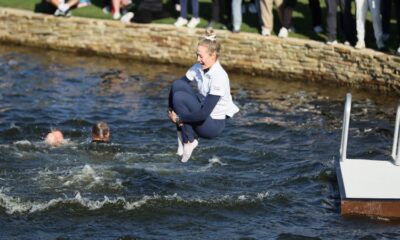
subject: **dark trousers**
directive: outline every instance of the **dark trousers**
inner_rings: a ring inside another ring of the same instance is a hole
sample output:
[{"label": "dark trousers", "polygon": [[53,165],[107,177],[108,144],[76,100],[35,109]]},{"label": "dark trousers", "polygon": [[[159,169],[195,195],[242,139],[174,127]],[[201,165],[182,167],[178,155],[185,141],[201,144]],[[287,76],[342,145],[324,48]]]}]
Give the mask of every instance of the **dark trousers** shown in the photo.
[{"label": "dark trousers", "polygon": [[[212,21],[216,22],[220,22],[225,24],[233,22],[232,21],[232,13],[231,0],[212,0]],[[224,20],[224,16],[226,15],[226,20]]]},{"label": "dark trousers", "polygon": [[[192,112],[199,111],[201,108],[204,100],[203,96],[199,94],[195,94],[191,86],[189,81],[185,78],[180,79],[175,81],[172,86],[169,95],[169,107],[173,109],[178,115],[187,115]],[[215,138],[221,133],[225,126],[225,120],[220,120],[212,119],[209,115],[206,120],[199,122],[184,123],[182,127],[178,127],[178,131],[182,131],[182,138],[184,143],[193,142],[195,138],[194,134],[196,133],[199,137],[206,138]]]},{"label": "dark trousers", "polygon": [[[383,34],[390,34],[390,24],[392,9],[392,0],[381,0],[381,6],[382,24],[382,28]],[[395,5],[397,24],[397,33],[400,39],[400,0],[395,0]]]},{"label": "dark trousers", "polygon": [[328,11],[327,16],[327,29],[328,41],[336,40],[337,36],[337,7],[339,4],[340,10],[340,21],[344,36],[344,41],[349,41],[350,43],[354,43],[355,35],[355,24],[354,19],[351,13],[351,0],[326,0],[327,8]]},{"label": "dark trousers", "polygon": [[281,16],[282,26],[288,29],[292,27],[292,18],[293,10],[297,3],[297,0],[284,0],[281,9]]},{"label": "dark trousers", "polygon": [[138,10],[135,14],[133,19],[131,20],[132,22],[141,23],[150,23],[154,20],[160,19],[162,18],[166,18],[170,17],[170,14],[168,12],[162,11],[158,11],[142,10]]},{"label": "dark trousers", "polygon": [[322,22],[321,9],[319,0],[309,0],[309,6],[311,11],[311,15],[313,27],[320,26],[322,25]]}]

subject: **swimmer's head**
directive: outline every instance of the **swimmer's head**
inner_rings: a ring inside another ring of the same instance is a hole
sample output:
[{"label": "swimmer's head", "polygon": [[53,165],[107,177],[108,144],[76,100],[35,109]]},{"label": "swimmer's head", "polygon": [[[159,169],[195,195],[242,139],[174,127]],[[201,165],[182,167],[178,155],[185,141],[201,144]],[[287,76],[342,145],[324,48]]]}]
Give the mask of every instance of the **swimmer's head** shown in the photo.
[{"label": "swimmer's head", "polygon": [[58,130],[53,130],[49,133],[48,133],[45,139],[45,143],[54,147],[58,147],[59,146],[64,142],[64,138],[62,132]]},{"label": "swimmer's head", "polygon": [[110,138],[110,130],[107,124],[107,123],[100,121],[93,125],[92,130],[92,142],[108,142]]}]

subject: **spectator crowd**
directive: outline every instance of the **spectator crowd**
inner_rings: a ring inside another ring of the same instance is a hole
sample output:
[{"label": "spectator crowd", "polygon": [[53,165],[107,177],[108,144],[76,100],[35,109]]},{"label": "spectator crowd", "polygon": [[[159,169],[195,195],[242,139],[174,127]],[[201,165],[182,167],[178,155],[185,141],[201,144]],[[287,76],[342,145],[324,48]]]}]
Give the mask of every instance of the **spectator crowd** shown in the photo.
[{"label": "spectator crowd", "polygon": [[[311,16],[312,28],[315,33],[325,32],[322,26],[326,26],[326,44],[333,45],[341,42],[346,45],[353,46],[357,49],[362,49],[368,47],[373,47],[381,51],[386,51],[386,44],[390,37],[397,38],[398,43],[400,43],[400,0],[325,0],[326,11],[323,15],[320,0],[308,0]],[[291,32],[295,31],[293,24],[293,12],[296,8],[297,0],[211,0],[211,18],[205,28],[214,28],[218,26],[223,29],[228,29],[234,33],[240,33],[243,19],[243,14],[247,11],[252,14],[257,14],[259,21],[259,28],[262,36],[271,36],[273,32],[274,17],[278,19],[279,27],[278,37],[287,38]],[[112,14],[112,18],[127,24],[131,22],[149,23],[157,19],[172,17],[170,13],[164,9],[163,0],[139,0],[137,6],[130,0],[104,0],[103,13]],[[173,25],[177,27],[195,28],[199,25],[201,13],[198,0],[171,0],[175,10],[179,12],[179,16]],[[90,0],[45,0],[56,8],[54,16],[70,16],[72,8],[90,5]],[[371,17],[375,46],[367,46],[365,42],[365,36],[372,33],[366,32],[366,21],[368,13]],[[396,20],[396,33],[390,32],[390,23],[393,16]],[[400,45],[395,53],[400,55]],[[322,16],[327,16],[324,20]]]}]

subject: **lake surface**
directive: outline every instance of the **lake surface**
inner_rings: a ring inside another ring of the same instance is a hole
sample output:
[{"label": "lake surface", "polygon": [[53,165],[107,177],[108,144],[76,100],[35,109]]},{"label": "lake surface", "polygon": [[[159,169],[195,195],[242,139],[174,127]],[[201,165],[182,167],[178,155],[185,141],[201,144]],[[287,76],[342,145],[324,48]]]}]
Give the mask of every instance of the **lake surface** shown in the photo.
[{"label": "lake surface", "polygon": [[[340,212],[340,201],[334,163],[338,160],[345,93],[353,92],[353,105],[348,154],[348,158],[370,158],[389,159],[391,148],[397,98],[343,87],[275,80],[230,73],[233,98],[242,111],[228,122],[223,134],[215,140],[201,139],[189,162],[184,165],[176,154],[176,133],[166,114],[169,85],[186,72],[186,68],[76,55],[24,48],[0,46],[0,239],[396,239],[400,238],[399,222],[365,217],[341,217]],[[100,120],[106,121],[111,127],[112,139],[110,144],[92,144],[89,139],[92,124]],[[43,139],[50,130],[58,128],[69,141],[58,149],[44,145]]]}]

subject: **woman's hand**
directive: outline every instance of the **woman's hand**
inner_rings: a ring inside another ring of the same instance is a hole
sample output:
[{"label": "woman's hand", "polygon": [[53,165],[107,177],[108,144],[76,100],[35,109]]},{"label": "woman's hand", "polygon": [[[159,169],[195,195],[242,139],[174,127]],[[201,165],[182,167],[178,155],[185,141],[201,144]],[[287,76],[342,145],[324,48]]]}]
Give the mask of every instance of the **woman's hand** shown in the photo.
[{"label": "woman's hand", "polygon": [[177,115],[173,110],[169,110],[168,112],[168,116],[171,122],[180,126],[184,125],[182,124],[184,123],[179,123],[177,120]]}]

